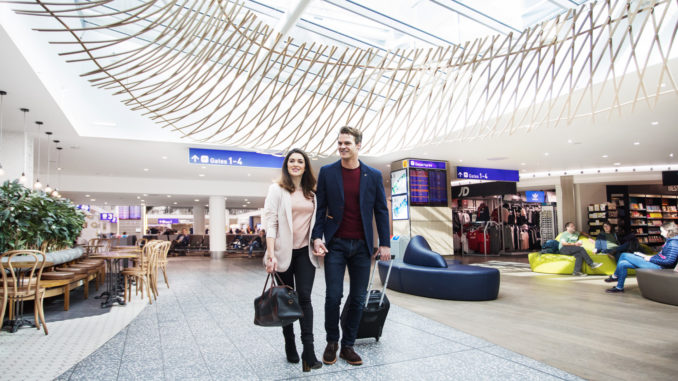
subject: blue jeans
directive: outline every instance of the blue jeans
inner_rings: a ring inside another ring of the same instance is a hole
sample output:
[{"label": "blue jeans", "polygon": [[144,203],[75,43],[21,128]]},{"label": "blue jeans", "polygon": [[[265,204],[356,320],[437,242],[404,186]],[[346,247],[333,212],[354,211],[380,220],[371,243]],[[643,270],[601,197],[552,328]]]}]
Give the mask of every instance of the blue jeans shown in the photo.
[{"label": "blue jeans", "polygon": [[341,300],[343,296],[343,286],[345,269],[348,268],[350,284],[350,289],[347,301],[348,305],[348,315],[341,342],[341,346],[353,346],[356,338],[365,300],[371,265],[371,257],[364,240],[343,239],[336,237],[328,244],[328,252],[324,259],[325,269],[326,292],[325,307],[325,319],[326,341],[339,342],[339,327]]},{"label": "blue jeans", "polygon": [[644,268],[655,269],[661,269],[662,267],[658,265],[651,262],[647,261],[641,256],[630,253],[622,253],[617,263],[617,266],[614,275],[619,279],[616,288],[623,289],[624,287],[625,280],[627,276],[628,269]]}]

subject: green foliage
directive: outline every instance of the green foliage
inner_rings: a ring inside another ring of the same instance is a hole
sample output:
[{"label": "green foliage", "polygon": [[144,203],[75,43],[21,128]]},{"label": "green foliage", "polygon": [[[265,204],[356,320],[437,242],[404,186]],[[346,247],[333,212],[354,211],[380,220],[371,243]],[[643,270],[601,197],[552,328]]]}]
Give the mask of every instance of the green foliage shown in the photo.
[{"label": "green foliage", "polygon": [[47,251],[54,251],[72,246],[83,228],[86,215],[68,200],[51,196],[42,191],[31,190],[16,181],[5,181],[0,188],[0,252],[17,249],[39,249]]}]

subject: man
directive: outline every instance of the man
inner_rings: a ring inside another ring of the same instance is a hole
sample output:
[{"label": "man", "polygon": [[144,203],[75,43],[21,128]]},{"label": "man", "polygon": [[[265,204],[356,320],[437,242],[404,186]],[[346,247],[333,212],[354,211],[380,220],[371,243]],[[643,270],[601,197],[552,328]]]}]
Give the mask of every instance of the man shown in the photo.
[{"label": "man", "polygon": [[[581,241],[579,241],[580,235],[587,237],[584,233],[577,232],[574,222],[569,222],[565,224],[566,231],[560,234],[560,239],[559,250],[561,254],[575,256],[575,262],[573,276],[586,276],[587,274],[582,271],[582,262],[585,261],[593,270],[599,267],[603,264],[601,263],[594,262],[586,251],[582,246],[583,245]],[[594,241],[589,238],[592,243]]]},{"label": "man", "polygon": [[[178,235],[176,239],[172,241],[171,246],[169,252],[174,252],[178,248],[184,249],[188,246],[190,238],[189,237],[188,229],[184,228],[183,227],[181,234]],[[185,255],[185,251],[183,251],[183,255]]]},{"label": "man", "polygon": [[341,127],[338,138],[338,151],[341,159],[320,169],[317,187],[317,214],[312,236],[314,251],[317,255],[324,256],[326,288],[325,313],[325,323],[327,346],[323,355],[323,362],[328,365],[336,362],[339,337],[339,320],[345,270],[348,268],[350,283],[348,314],[341,341],[340,357],[352,365],[362,365],[362,359],[353,349],[365,299],[371,264],[370,256],[373,245],[372,221],[375,217],[379,240],[379,248],[375,255],[381,255],[381,260],[390,260],[390,238],[388,213],[381,173],[359,161],[358,156],[361,147],[362,133],[355,128]]}]

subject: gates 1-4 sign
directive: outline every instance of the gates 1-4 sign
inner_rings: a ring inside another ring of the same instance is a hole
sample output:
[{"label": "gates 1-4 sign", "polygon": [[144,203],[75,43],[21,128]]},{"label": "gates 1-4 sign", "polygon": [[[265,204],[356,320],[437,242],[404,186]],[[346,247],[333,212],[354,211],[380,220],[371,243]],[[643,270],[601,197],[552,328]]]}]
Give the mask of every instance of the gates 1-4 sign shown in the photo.
[{"label": "gates 1-4 sign", "polygon": [[219,150],[211,149],[189,148],[189,163],[193,164],[208,165],[219,165],[236,166],[255,167],[280,168],[285,158],[266,154],[262,154],[254,152]]},{"label": "gates 1-4 sign", "polygon": [[179,219],[177,218],[159,218],[157,221],[158,224],[177,224],[179,223]]},{"label": "gates 1-4 sign", "polygon": [[515,170],[509,170],[485,168],[465,167],[458,166],[456,171],[457,173],[457,178],[461,179],[478,180],[508,181],[517,182],[519,181],[519,171]]}]

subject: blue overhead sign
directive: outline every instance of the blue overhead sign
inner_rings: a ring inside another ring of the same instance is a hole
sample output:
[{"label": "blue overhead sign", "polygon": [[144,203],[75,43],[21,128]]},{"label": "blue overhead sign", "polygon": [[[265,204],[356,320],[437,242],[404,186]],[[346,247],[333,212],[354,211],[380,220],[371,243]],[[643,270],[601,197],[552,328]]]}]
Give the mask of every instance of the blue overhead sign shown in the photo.
[{"label": "blue overhead sign", "polygon": [[456,171],[457,173],[457,178],[462,179],[483,180],[506,181],[519,182],[519,171],[515,170],[509,170],[485,168],[465,167],[458,166]]},{"label": "blue overhead sign", "polygon": [[189,148],[189,163],[193,164],[208,165],[221,165],[232,166],[255,167],[280,168],[285,158],[266,154],[262,154],[254,152],[207,149]]},{"label": "blue overhead sign", "polygon": [[436,161],[419,160],[413,159],[408,159],[403,161],[403,167],[405,168],[409,167],[410,168],[437,169],[446,169],[446,162]]}]

